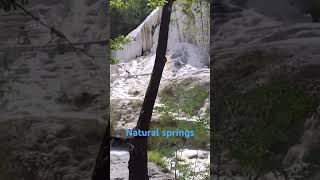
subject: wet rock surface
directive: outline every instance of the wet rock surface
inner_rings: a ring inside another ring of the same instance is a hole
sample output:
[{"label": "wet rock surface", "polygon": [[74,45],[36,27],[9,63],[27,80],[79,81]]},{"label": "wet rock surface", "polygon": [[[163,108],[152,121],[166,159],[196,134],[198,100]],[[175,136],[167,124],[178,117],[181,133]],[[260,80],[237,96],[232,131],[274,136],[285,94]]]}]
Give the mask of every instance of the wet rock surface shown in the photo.
[{"label": "wet rock surface", "polygon": [[[293,18],[291,12],[282,11],[284,18],[276,17],[277,14],[268,14],[274,6],[274,11],[281,9],[284,2],[274,3],[270,1],[269,5],[265,7],[257,1],[256,4],[252,1],[248,8],[243,8],[238,17],[234,17],[229,19],[219,26],[211,40],[213,44],[210,51],[214,52],[211,56],[212,62],[211,67],[216,74],[215,80],[222,82],[226,85],[231,85],[242,92],[246,92],[256,88],[264,88],[271,82],[271,78],[275,73],[280,72],[286,74],[292,81],[308,84],[313,87],[319,87],[319,79],[317,74],[312,69],[318,67],[319,61],[315,60],[319,57],[320,38],[319,33],[320,23],[312,23],[310,17],[300,13],[295,15],[299,18]],[[319,138],[317,133],[319,118],[316,110],[309,117],[305,118],[305,128],[301,126],[300,130],[304,132],[300,138],[296,139],[296,144],[287,149],[287,153],[283,158],[283,162],[288,168],[288,172],[295,168],[299,169],[301,161],[312,154],[317,149],[317,145]],[[312,88],[307,91],[313,92],[314,97],[318,97],[320,92],[318,88]],[[266,173],[267,174],[260,178],[269,179],[282,179]],[[230,164],[226,165],[231,169],[238,163],[230,161]],[[317,179],[316,174],[308,179]],[[232,177],[242,179],[243,177],[232,175]],[[217,167],[217,163],[213,163],[213,167]],[[305,72],[309,69],[310,74]]]},{"label": "wet rock surface", "polygon": [[[0,120],[1,131],[0,140],[1,147],[7,147],[0,153],[1,163],[1,167],[12,167],[1,169],[0,179],[19,179],[32,180],[37,179],[62,180],[90,179],[91,173],[103,134],[107,112],[106,95],[106,76],[108,72],[106,61],[105,44],[91,42],[106,41],[108,30],[105,14],[105,5],[100,1],[84,1],[69,1],[63,2],[49,1],[43,2],[31,0],[25,8],[46,23],[64,33],[72,43],[79,43],[76,48],[86,49],[87,53],[95,56],[94,61],[81,51],[77,52],[68,42],[59,40],[49,43],[52,35],[48,29],[18,9],[10,12],[0,12],[0,27],[3,31],[0,36]],[[26,35],[30,43],[19,44],[18,40],[22,25]]]}]

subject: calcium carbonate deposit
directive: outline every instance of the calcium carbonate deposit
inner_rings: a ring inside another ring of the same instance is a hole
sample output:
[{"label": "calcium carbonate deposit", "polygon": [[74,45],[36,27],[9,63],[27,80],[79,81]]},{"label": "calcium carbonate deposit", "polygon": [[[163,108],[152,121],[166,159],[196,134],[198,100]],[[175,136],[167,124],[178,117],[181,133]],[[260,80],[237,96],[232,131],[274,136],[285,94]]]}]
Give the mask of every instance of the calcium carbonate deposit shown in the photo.
[{"label": "calcium carbonate deposit", "polygon": [[[120,114],[119,118],[110,119],[114,125],[115,131],[120,131],[126,128],[132,128],[136,125],[142,103],[149,81],[155,58],[155,54],[157,46],[162,8],[157,8],[134,30],[126,36],[132,40],[123,46],[122,50],[112,52],[112,55],[120,62],[116,65],[111,65],[111,87],[110,91],[111,95],[111,106],[113,110]],[[167,62],[165,66],[160,86],[160,91],[166,87],[175,84],[184,83],[187,88],[199,85],[209,89],[210,76],[209,63],[210,24],[209,13],[209,6],[206,2],[202,1],[193,5],[189,13],[184,12],[181,4],[175,3],[172,12],[169,33],[167,53]],[[209,151],[206,151],[201,160],[196,156],[180,156],[184,159],[192,164],[197,160],[197,166],[202,170],[209,162]],[[197,152],[197,149],[184,149],[182,153],[189,152]],[[157,120],[158,114],[154,112],[152,122]],[[155,106],[161,106],[159,98],[157,98]],[[193,121],[183,116],[179,119],[186,121]],[[115,168],[111,167],[111,172],[115,172],[121,168]],[[170,167],[170,162],[167,167],[173,171]],[[204,108],[207,113],[209,108]],[[207,103],[205,107],[209,107]]]}]

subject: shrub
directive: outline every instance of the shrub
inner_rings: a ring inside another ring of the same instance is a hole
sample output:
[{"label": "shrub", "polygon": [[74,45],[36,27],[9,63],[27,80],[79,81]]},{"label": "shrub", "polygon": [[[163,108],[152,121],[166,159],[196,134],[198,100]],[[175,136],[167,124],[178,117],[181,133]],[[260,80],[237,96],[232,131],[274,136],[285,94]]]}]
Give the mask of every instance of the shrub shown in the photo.
[{"label": "shrub", "polygon": [[204,88],[204,87],[199,86],[195,86],[191,88],[188,89],[179,87],[179,85],[175,85],[177,86],[169,86],[165,88],[161,91],[159,95],[161,99],[162,104],[163,103],[171,109],[175,111],[181,111],[186,113],[191,116],[195,116],[203,105],[204,105],[205,100],[209,97],[209,90]]},{"label": "shrub", "polygon": [[148,161],[152,162],[158,165],[163,168],[166,168],[166,163],[161,154],[159,153],[161,152],[153,151],[149,151],[148,154]]}]

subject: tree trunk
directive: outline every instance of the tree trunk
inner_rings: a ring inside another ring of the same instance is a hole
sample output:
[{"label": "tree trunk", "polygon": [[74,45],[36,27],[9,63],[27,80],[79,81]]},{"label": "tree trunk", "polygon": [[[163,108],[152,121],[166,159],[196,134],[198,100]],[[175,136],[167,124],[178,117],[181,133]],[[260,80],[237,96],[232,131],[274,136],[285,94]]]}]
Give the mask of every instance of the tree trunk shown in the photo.
[{"label": "tree trunk", "polygon": [[[154,65],[148,87],[145,96],[144,100],[138,121],[135,129],[145,131],[149,130],[150,122],[152,115],[154,105],[157,95],[163,71],[166,61],[166,55],[168,36],[170,20],[171,13],[172,9],[172,5],[174,0],[168,0],[168,3],[163,6],[162,13],[158,44],[156,52],[155,64]],[[133,138],[132,147],[129,151],[130,155],[129,166],[128,165],[129,173],[129,180],[148,180],[147,157],[147,137],[141,137],[137,136]]]},{"label": "tree trunk", "polygon": [[109,141],[110,137],[109,133],[110,129],[110,122],[108,122],[108,124],[106,128],[102,143],[100,147],[100,148],[97,159],[96,160],[96,164],[92,174],[92,180],[106,180],[110,178],[109,175],[109,170],[110,156],[109,158],[110,150],[110,145]]}]

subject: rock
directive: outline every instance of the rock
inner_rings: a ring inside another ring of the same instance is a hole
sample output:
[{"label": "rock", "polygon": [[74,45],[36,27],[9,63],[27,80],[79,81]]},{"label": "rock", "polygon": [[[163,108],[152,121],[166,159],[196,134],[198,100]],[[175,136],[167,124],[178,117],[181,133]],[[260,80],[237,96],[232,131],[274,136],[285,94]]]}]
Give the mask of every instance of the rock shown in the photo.
[{"label": "rock", "polygon": [[68,175],[64,175],[62,179],[63,180],[77,180],[81,178],[79,175],[75,174],[66,174]]},{"label": "rock", "polygon": [[[100,57],[95,58],[94,66],[85,55],[73,51],[65,47],[62,55],[55,47],[45,47],[50,39],[50,30],[41,25],[18,9],[8,13],[0,10],[0,27],[3,31],[0,35],[0,64],[9,67],[6,77],[2,76],[2,68],[0,68],[0,83],[3,78],[9,81],[1,84],[0,92],[1,102],[0,110],[1,122],[7,122],[13,127],[19,127],[17,133],[15,152],[12,152],[12,159],[18,159],[14,156],[19,156],[19,162],[11,161],[12,165],[23,163],[18,173],[13,169],[9,171],[14,173],[14,177],[22,177],[20,171],[30,170],[33,175],[37,173],[44,176],[38,178],[53,180],[62,178],[62,174],[73,174],[73,176],[67,176],[63,179],[86,179],[90,177],[91,169],[81,170],[74,168],[76,159],[80,157],[82,163],[87,159],[96,158],[96,152],[101,144],[101,140],[92,140],[90,147],[83,144],[76,150],[81,149],[81,153],[75,153],[75,157],[72,156],[73,147],[68,140],[74,132],[65,132],[63,137],[55,136],[60,133],[60,128],[69,123],[77,125],[84,121],[91,120],[106,114],[106,106],[105,98],[101,98],[102,101],[94,101],[88,108],[84,108],[81,112],[74,110],[72,102],[83,102],[82,92],[86,92],[90,95],[96,95],[105,91],[105,83],[104,74],[91,73],[104,69],[106,60],[105,45],[94,44],[89,47],[89,52]],[[105,20],[105,14],[100,2],[92,2],[90,7],[85,4],[87,0],[60,2],[50,0],[43,2],[30,2],[25,8],[37,17],[41,17],[49,26],[53,26],[62,32],[73,42],[81,42],[101,40],[107,39],[107,27],[103,27],[98,22],[85,24],[83,20],[85,20],[89,11],[95,11],[97,15],[95,19]],[[27,45],[20,45],[16,43],[17,35],[21,24],[25,25],[31,44]],[[3,89],[6,89],[3,98],[1,94]],[[2,135],[0,135],[1,143],[4,144]],[[100,68],[95,70],[92,66]],[[58,100],[60,96],[63,103]],[[61,175],[55,175],[56,171]],[[2,58],[8,60],[3,62]],[[80,134],[73,134],[75,136]]]},{"label": "rock", "polygon": [[208,157],[208,152],[200,150],[196,150],[182,149],[183,150],[179,150],[178,155],[179,157],[180,155],[180,159],[185,160],[190,159],[194,159],[198,158],[200,159],[204,159]]},{"label": "rock", "polygon": [[[190,9],[190,13],[193,15],[189,15],[183,11],[183,6],[175,1],[173,8],[170,25],[168,43],[168,50],[173,52],[180,51],[182,47],[187,49],[185,52],[192,50],[199,52],[198,48],[199,49],[207,53],[201,54],[200,58],[204,60],[206,65],[208,64],[209,34],[209,17],[205,14],[209,14],[209,10],[207,2],[203,1],[198,4],[193,4]],[[154,54],[157,46],[159,29],[161,17],[162,8],[157,8],[152,12],[140,26],[130,33],[129,32],[128,37],[133,40],[124,46],[122,50],[113,52],[114,56],[122,63],[126,63],[136,58],[147,54],[148,51]],[[194,45],[197,46],[197,49],[187,47],[190,45]],[[151,30],[155,28],[155,31]],[[180,46],[179,50],[177,48]],[[190,54],[194,55],[195,53]]]},{"label": "rock", "polygon": [[53,149],[53,154],[60,156],[58,155],[66,155],[71,152],[71,149],[67,148],[69,147],[63,146],[58,146]]},{"label": "rock", "polygon": [[[232,17],[227,14],[227,20],[220,24],[212,25],[219,28],[214,29],[215,33],[211,40],[215,45],[211,46],[211,50],[216,53],[211,56],[212,63],[212,67],[217,74],[218,80],[225,84],[229,84],[234,88],[244,92],[256,88],[263,88],[266,84],[270,83],[270,77],[276,73],[280,72],[297,81],[306,83],[320,78],[312,68],[316,69],[319,63],[315,63],[319,55],[319,32],[320,26],[315,23],[310,23],[310,18],[298,12],[296,13],[294,7],[290,7],[285,0],[271,1],[266,4],[259,0],[249,0],[246,6],[241,7],[237,17]],[[302,135],[296,139],[296,143],[285,149],[286,155],[280,155],[284,166],[295,172],[300,170],[296,167],[303,164],[304,159],[310,158],[314,160],[314,153],[318,151],[316,144],[319,144],[319,125],[319,119],[315,113],[309,117],[306,117],[304,126],[300,126],[299,131],[303,131]],[[225,172],[242,167],[234,161],[230,160],[227,168],[223,169]],[[227,155],[228,149],[223,149],[226,155],[225,159],[236,159]],[[281,179],[273,176],[268,177],[266,172],[266,176],[260,178],[273,179]],[[315,90],[314,95],[318,97],[319,91]],[[235,5],[228,0],[228,6]],[[259,62],[254,63],[254,59],[259,59]]]},{"label": "rock", "polygon": [[202,116],[207,114],[210,113],[210,100],[208,97],[205,101],[205,103],[203,107],[199,110],[198,114],[201,116],[202,114]]},{"label": "rock", "polygon": [[212,31],[210,32],[214,33],[218,30],[221,25],[233,18],[238,17],[240,13],[242,10],[241,6],[243,6],[245,6],[245,3],[242,3],[240,6],[232,1],[224,0],[217,0],[213,2],[211,12],[211,24],[215,24],[215,28],[211,28]]}]

